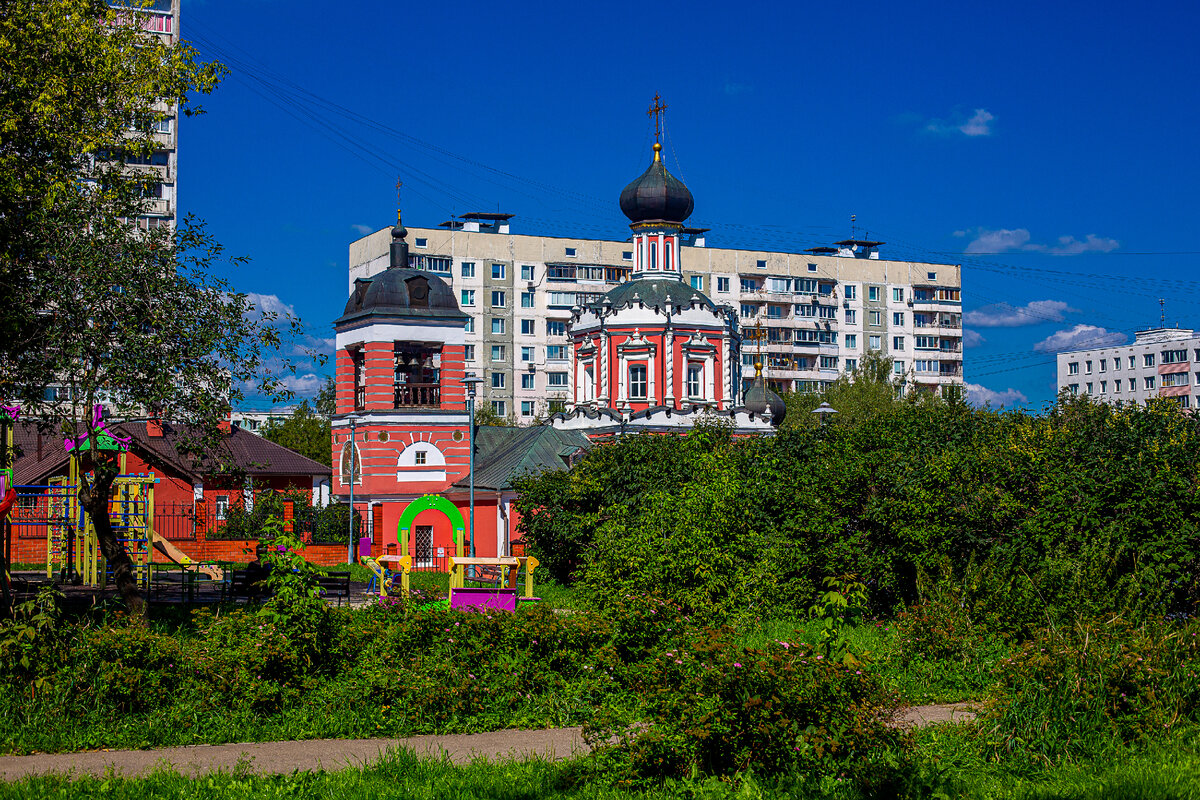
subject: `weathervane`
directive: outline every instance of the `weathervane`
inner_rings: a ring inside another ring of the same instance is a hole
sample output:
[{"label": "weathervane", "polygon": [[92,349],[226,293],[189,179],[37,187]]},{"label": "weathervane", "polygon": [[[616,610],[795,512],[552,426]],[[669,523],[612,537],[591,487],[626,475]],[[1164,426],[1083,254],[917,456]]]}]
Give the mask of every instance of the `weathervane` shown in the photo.
[{"label": "weathervane", "polygon": [[655,123],[655,130],[656,144],[660,144],[661,132],[661,124],[663,112],[667,109],[667,105],[661,103],[661,98],[657,91],[653,102],[648,111],[648,116],[654,117]]}]

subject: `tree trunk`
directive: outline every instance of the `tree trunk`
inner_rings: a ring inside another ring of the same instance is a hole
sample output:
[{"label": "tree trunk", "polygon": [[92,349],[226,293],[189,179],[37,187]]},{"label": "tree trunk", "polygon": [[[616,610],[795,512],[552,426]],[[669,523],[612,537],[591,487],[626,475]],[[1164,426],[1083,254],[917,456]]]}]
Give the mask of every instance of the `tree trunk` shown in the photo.
[{"label": "tree trunk", "polygon": [[99,474],[89,488],[80,487],[80,500],[93,524],[101,552],[112,570],[115,585],[127,608],[131,617],[141,617],[144,613],[144,602],[137,584],[133,562],[123,544],[119,542],[112,528],[109,512],[109,498],[115,474]]}]

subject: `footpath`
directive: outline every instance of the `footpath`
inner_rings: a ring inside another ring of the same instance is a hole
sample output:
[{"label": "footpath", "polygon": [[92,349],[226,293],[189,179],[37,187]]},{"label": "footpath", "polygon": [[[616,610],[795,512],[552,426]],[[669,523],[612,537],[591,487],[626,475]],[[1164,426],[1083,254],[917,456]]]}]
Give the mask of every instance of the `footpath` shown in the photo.
[{"label": "footpath", "polygon": [[[0,757],[0,781],[16,781],[33,775],[58,774],[101,777],[110,774],[125,777],[144,776],[162,768],[193,777],[216,772],[243,772],[255,774],[287,774],[297,771],[332,771],[369,766],[390,750],[406,749],[420,756],[449,760],[458,765],[477,759],[496,760],[537,758],[556,761],[586,754],[591,750],[583,740],[581,727],[537,730],[504,730],[479,734],[431,735],[389,739],[330,739],[187,746],[149,750],[123,750]],[[903,709],[891,724],[904,728],[971,721],[975,716],[969,703],[916,706]]]}]

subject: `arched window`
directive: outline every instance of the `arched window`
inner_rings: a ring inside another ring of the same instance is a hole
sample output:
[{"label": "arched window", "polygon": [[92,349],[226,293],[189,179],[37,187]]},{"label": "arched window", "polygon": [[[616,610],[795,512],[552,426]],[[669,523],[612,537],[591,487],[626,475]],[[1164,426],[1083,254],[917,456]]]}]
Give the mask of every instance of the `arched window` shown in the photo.
[{"label": "arched window", "polygon": [[673,249],[669,240],[664,243],[663,256],[664,270],[668,271],[672,271],[672,251]]},{"label": "arched window", "polygon": [[657,247],[656,243],[651,242],[649,246],[650,260],[650,270],[658,270],[657,257]]},{"label": "arched window", "polygon": [[444,454],[433,444],[426,442],[417,442],[405,448],[400,454],[397,461],[397,480],[401,482],[414,481],[425,481],[444,480],[446,476],[446,460]]},{"label": "arched window", "polygon": [[689,399],[703,399],[703,374],[704,368],[702,363],[689,363],[687,369],[687,395]]},{"label": "arched window", "polygon": [[339,468],[342,485],[349,485],[353,475],[353,483],[362,484],[362,474],[361,455],[357,446],[354,441],[347,441],[342,448]]}]

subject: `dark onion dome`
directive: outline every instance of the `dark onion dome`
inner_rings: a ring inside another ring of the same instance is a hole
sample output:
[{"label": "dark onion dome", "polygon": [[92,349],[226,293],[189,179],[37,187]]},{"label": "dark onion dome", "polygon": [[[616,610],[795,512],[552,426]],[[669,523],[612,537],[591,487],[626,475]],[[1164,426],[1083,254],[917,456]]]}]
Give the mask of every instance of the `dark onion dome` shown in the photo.
[{"label": "dark onion dome", "polygon": [[743,404],[746,410],[765,419],[769,419],[773,426],[778,427],[784,419],[786,414],[786,405],[783,399],[767,387],[764,379],[760,373],[755,379],[750,389],[746,391]]},{"label": "dark onion dome", "polygon": [[355,289],[349,298],[342,316],[334,324],[341,324],[368,316],[387,316],[449,318],[465,320],[467,316],[460,310],[453,290],[442,279],[431,273],[410,268],[392,267],[368,279],[355,280]]},{"label": "dark onion dome", "polygon": [[693,197],[685,185],[667,171],[661,159],[661,145],[655,142],[653,162],[641,176],[626,187],[621,193],[619,202],[622,212],[633,222],[661,221],[681,223],[691,215],[694,207]]},{"label": "dark onion dome", "polygon": [[716,306],[707,296],[670,274],[660,277],[629,280],[619,284],[605,294],[600,300],[588,305],[594,310],[600,309],[606,302],[614,309],[641,303],[647,307],[665,310],[668,299],[674,311],[689,308],[694,298],[701,307],[716,313]]}]

